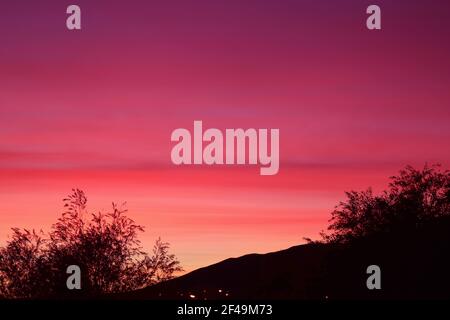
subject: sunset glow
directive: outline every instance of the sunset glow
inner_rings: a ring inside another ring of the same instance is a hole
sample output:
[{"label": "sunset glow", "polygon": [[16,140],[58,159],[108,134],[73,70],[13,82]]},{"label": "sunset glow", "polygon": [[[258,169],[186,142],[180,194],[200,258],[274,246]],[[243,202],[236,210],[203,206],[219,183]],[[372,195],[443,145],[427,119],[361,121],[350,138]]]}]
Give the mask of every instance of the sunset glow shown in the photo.
[{"label": "sunset glow", "polygon": [[[326,229],[331,210],[345,197],[344,191],[365,189],[370,186],[377,192],[387,185],[388,179],[404,166],[438,162],[447,167],[450,163],[450,45],[448,32],[438,27],[443,23],[439,12],[450,9],[449,3],[444,1],[429,3],[410,1],[410,10],[406,15],[400,4],[389,2],[384,5],[384,29],[378,33],[367,33],[364,27],[364,4],[358,5],[356,1],[343,1],[341,7],[333,2],[311,1],[199,1],[188,4],[183,1],[137,1],[135,6],[119,5],[112,1],[77,1],[86,13],[82,32],[70,33],[59,26],[65,3],[9,1],[0,3],[0,244],[6,242],[11,226],[48,230],[63,210],[62,200],[75,186],[87,192],[89,211],[109,210],[112,202],[126,202],[131,217],[147,229],[142,238],[144,247],[149,251],[158,235],[170,243],[186,272],[224,259],[249,253],[274,251],[304,242],[303,237],[317,239],[321,230]],[[194,120],[203,120],[205,128],[280,128],[280,163],[277,175],[260,176],[258,166],[245,165],[221,166],[176,166],[171,161],[171,132],[177,128],[191,128]],[[422,16],[427,18],[427,24],[416,23]]]}]

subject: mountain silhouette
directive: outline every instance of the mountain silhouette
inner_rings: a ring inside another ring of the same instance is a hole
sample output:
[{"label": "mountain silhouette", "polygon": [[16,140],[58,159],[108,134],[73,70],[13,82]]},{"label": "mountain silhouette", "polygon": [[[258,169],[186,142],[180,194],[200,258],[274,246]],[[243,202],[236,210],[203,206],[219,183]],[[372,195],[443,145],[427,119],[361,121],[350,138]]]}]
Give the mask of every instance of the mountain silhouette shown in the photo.
[{"label": "mountain silhouette", "polygon": [[[281,251],[264,254],[251,254],[236,258],[232,258],[191,272],[183,276],[116,297],[123,299],[311,299],[450,299],[450,217],[444,217],[432,221],[413,231],[380,234],[347,244],[325,243],[311,243],[292,247]],[[381,290],[369,290],[366,285],[366,280],[370,275],[366,273],[367,266],[375,264],[381,268]]]}]

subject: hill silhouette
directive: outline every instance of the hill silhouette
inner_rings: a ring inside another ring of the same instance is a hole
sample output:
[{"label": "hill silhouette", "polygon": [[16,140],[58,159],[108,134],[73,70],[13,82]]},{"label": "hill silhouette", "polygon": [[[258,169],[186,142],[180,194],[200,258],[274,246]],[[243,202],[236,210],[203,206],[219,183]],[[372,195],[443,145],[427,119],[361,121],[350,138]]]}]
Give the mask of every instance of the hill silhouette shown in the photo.
[{"label": "hill silhouette", "polygon": [[[234,259],[229,259],[214,265],[194,271],[184,276],[122,296],[138,299],[286,299],[431,299],[450,298],[450,257],[450,172],[441,170],[439,165],[427,166],[419,170],[409,166],[400,171],[398,176],[392,177],[387,190],[376,196],[370,188],[361,192],[354,191],[346,192],[347,200],[340,202],[331,214],[329,233],[322,232],[323,240],[264,255],[253,254]],[[367,268],[374,265],[381,269],[381,290],[369,290],[366,283],[368,277]]]},{"label": "hill silhouette", "polygon": [[[383,234],[362,239],[350,244],[330,243],[313,243],[296,246],[281,251],[265,254],[251,254],[236,258],[228,259],[213,265],[196,270],[186,275],[117,297],[123,299],[347,299],[450,299],[450,257],[450,218],[444,217],[426,224],[413,232]],[[382,290],[368,290],[366,286],[366,267],[372,264],[380,265]]]}]

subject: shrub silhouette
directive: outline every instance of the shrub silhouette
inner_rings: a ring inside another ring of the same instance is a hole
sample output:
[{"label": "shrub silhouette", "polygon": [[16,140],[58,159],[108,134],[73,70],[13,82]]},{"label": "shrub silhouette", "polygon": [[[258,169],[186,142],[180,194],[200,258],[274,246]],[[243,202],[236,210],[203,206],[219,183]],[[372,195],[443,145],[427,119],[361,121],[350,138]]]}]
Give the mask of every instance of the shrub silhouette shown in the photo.
[{"label": "shrub silhouette", "polygon": [[370,188],[365,191],[359,192],[354,191],[346,192],[347,200],[339,204],[332,213],[331,224],[328,229],[332,232],[328,234],[322,233],[323,239],[327,242],[343,243],[377,234],[393,232],[400,233],[415,229],[434,219],[450,215],[450,170],[441,170],[439,165],[426,165],[420,171],[409,166],[400,171],[399,175],[391,177],[389,188],[380,195],[374,195]]},{"label": "shrub silhouette", "polygon": [[[126,210],[112,203],[112,212],[91,214],[89,220],[86,208],[87,199],[83,191],[73,188],[73,193],[64,200],[66,210],[53,226],[51,231],[47,236],[42,232],[31,231],[14,228],[11,239],[4,248],[0,248],[0,296],[7,298],[43,298],[56,297],[61,298],[75,296],[87,297],[110,293],[122,292],[134,290],[172,278],[175,273],[183,269],[174,255],[169,253],[169,244],[157,239],[151,256],[142,250],[138,236],[145,229],[126,216]],[[81,268],[82,282],[82,290],[69,291],[66,286],[66,270],[69,265],[77,265]]]}]

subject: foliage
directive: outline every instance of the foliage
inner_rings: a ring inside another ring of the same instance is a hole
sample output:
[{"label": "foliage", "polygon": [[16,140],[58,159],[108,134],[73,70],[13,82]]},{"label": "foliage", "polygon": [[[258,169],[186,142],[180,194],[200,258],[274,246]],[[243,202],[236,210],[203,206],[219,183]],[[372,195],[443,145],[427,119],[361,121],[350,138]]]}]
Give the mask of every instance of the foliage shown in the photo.
[{"label": "foliage", "polygon": [[346,242],[384,232],[399,232],[409,229],[413,229],[433,219],[450,215],[450,170],[442,171],[439,165],[425,166],[421,171],[409,166],[400,171],[399,175],[391,177],[389,188],[380,195],[374,195],[370,188],[361,192],[352,191],[346,193],[347,200],[339,204],[332,213],[331,224],[328,228],[332,234],[321,234],[326,242]]},{"label": "foliage", "polygon": [[173,254],[169,254],[169,244],[157,239],[151,256],[144,252],[137,236],[145,229],[126,216],[127,210],[112,203],[112,212],[104,213],[90,214],[90,219],[86,209],[87,199],[83,191],[75,189],[64,201],[66,210],[53,226],[50,234],[14,228],[12,236],[4,248],[0,248],[0,296],[8,298],[35,298],[64,297],[71,294],[66,286],[66,270],[69,265],[77,265],[81,268],[82,280],[82,291],[76,294],[83,296],[96,296],[107,293],[114,293],[134,290],[169,279],[182,269],[179,262]]}]

